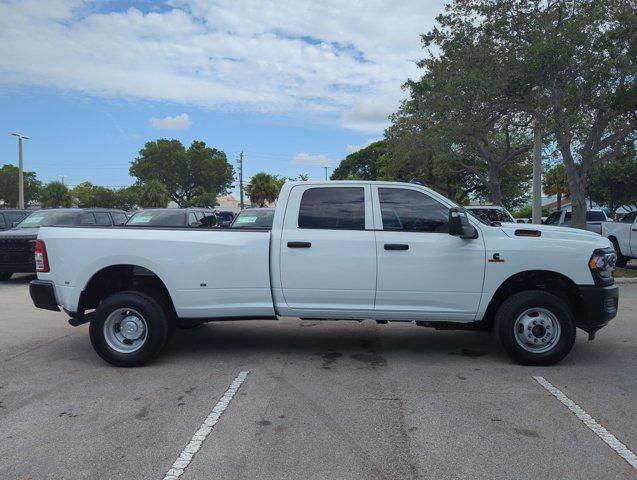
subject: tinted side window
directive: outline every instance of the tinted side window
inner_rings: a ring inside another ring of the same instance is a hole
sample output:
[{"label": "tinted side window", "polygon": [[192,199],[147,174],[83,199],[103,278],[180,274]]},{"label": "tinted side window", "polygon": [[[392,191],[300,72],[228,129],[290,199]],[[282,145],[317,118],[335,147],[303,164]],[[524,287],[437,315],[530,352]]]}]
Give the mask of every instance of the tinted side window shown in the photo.
[{"label": "tinted side window", "polygon": [[125,224],[127,220],[127,216],[123,213],[119,212],[111,212],[111,215],[113,219],[114,225],[123,225]]},{"label": "tinted side window", "polygon": [[206,213],[202,213],[202,217],[201,221],[203,227],[211,227],[216,225],[217,224],[217,220],[216,216],[212,213],[204,212]]},{"label": "tinted side window", "polygon": [[545,224],[552,225],[554,225],[558,224],[561,216],[561,212],[559,210],[558,212],[554,212],[549,215],[545,222]]},{"label": "tinted side window", "polygon": [[0,215],[0,229],[6,228],[7,227],[7,223],[6,223],[3,215],[1,213]]},{"label": "tinted side window", "polygon": [[604,221],[607,219],[606,218],[603,212],[599,211],[588,211],[586,217],[587,221]]},{"label": "tinted side window", "polygon": [[196,216],[194,212],[190,212],[188,216],[188,225],[192,227],[199,227],[200,225],[200,223]]},{"label": "tinted side window", "polygon": [[301,201],[298,222],[299,228],[361,230],[365,229],[365,211],[364,188],[360,187],[329,187],[327,188],[310,188],[304,192]]},{"label": "tinted side window", "polygon": [[27,215],[24,213],[8,212],[10,213],[3,213],[6,218],[6,222],[8,226],[11,226],[13,222],[19,222]]},{"label": "tinted side window", "polygon": [[448,208],[432,198],[425,194],[414,190],[395,188],[379,188],[378,190],[384,230],[448,233]]},{"label": "tinted side window", "polygon": [[94,213],[96,221],[96,224],[102,226],[108,226],[112,225],[110,215],[106,212],[96,212]]},{"label": "tinted side window", "polygon": [[80,221],[79,224],[82,225],[95,225],[96,223],[93,213],[88,212],[86,213],[82,213],[80,217]]},{"label": "tinted side window", "polygon": [[637,211],[626,214],[622,219],[621,222],[624,223],[633,223],[637,217]]}]

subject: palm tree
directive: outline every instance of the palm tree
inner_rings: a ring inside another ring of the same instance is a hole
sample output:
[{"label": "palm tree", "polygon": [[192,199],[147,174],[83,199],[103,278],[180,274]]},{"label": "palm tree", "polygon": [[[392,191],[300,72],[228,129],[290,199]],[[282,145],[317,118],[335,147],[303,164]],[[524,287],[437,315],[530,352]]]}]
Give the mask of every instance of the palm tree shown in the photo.
[{"label": "palm tree", "polygon": [[283,183],[274,176],[264,172],[259,172],[251,178],[246,190],[251,202],[263,207],[268,203],[275,201],[278,196],[281,187]]},{"label": "palm tree", "polygon": [[144,208],[165,208],[170,200],[170,196],[168,191],[164,184],[158,180],[152,180],[143,185],[139,201],[139,205]]},{"label": "palm tree", "polygon": [[61,182],[53,181],[44,187],[40,195],[40,202],[43,207],[49,207],[66,208],[71,207],[72,201],[72,197],[68,188]]},{"label": "palm tree", "polygon": [[561,210],[562,195],[569,196],[570,192],[565,168],[563,164],[558,164],[544,172],[543,185],[544,192],[548,195],[557,195],[557,210]]}]

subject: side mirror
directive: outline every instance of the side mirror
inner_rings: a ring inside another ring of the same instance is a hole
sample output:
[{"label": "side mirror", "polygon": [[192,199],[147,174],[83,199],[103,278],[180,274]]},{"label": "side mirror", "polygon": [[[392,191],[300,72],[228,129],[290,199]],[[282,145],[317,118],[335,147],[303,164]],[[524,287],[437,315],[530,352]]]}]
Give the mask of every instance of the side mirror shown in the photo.
[{"label": "side mirror", "polygon": [[478,237],[477,229],[470,224],[467,213],[457,208],[451,208],[449,211],[449,217],[448,221],[449,227],[449,234],[455,236],[465,239],[474,239]]}]

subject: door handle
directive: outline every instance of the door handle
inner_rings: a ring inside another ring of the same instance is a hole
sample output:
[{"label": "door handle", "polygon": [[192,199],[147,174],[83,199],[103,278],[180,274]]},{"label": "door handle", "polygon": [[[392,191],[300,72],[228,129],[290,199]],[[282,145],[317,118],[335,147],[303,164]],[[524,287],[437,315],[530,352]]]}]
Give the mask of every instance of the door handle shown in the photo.
[{"label": "door handle", "polygon": [[311,247],[311,243],[309,242],[287,242],[287,247],[290,248],[309,248]]},{"label": "door handle", "polygon": [[407,250],[409,249],[409,245],[405,244],[384,244],[384,249],[387,250]]}]

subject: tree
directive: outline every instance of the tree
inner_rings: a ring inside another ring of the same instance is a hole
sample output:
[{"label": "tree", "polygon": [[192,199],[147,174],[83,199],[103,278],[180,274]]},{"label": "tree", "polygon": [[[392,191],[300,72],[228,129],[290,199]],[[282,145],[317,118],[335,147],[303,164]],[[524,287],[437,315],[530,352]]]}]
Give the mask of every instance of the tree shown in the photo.
[{"label": "tree", "polygon": [[251,178],[246,190],[251,202],[263,207],[268,203],[275,201],[283,184],[277,177],[264,172],[259,172]]},{"label": "tree", "polygon": [[563,196],[568,196],[570,192],[565,166],[561,163],[545,170],[543,180],[543,189],[546,194],[551,196],[556,194],[557,198],[557,210],[561,210],[562,200]]},{"label": "tree", "polygon": [[611,213],[611,217],[614,217],[618,208],[623,206],[629,210],[632,210],[633,206],[637,204],[637,158],[634,150],[624,156],[611,160],[596,167],[592,170],[589,178],[588,189],[591,200],[597,203],[608,207]]},{"label": "tree", "polygon": [[130,173],[144,184],[154,180],[161,182],[166,188],[172,200],[183,206],[187,206],[196,197],[205,193],[215,196],[226,193],[231,186],[234,176],[233,168],[228,162],[224,152],[207,146],[203,141],[194,141],[187,150],[179,140],[160,139],[153,142],[147,142],[137,158],[131,163]]},{"label": "tree", "polygon": [[[4,202],[5,206],[13,208],[17,208],[19,199],[19,189],[18,185],[19,173],[19,169],[13,165],[9,164],[5,164],[0,170],[0,201]],[[23,172],[24,186],[24,194],[25,206],[38,199],[39,193],[42,186],[41,182],[37,178],[35,172]]]},{"label": "tree", "polygon": [[71,191],[71,195],[75,198],[79,207],[84,208],[93,208],[97,207],[106,208],[119,208],[117,196],[115,191],[106,187],[93,185],[91,182],[86,181],[78,185]]},{"label": "tree", "polygon": [[487,39],[492,45],[491,56],[501,59],[506,68],[501,71],[504,88],[500,90],[501,103],[511,111],[524,111],[539,119],[544,117],[546,128],[552,133],[566,169],[573,208],[572,226],[586,229],[586,180],[592,168],[621,154],[617,145],[629,138],[634,141],[637,124],[637,49],[636,39],[637,21],[633,0],[557,0],[553,1],[487,0],[455,0],[443,17],[446,26],[457,31],[463,31],[469,41]]},{"label": "tree", "polygon": [[141,187],[138,185],[132,185],[132,186],[119,189],[114,191],[115,197],[115,203],[114,207],[119,208],[125,210],[130,210],[134,208],[139,205],[140,198],[141,194]]},{"label": "tree", "polygon": [[376,180],[380,177],[382,167],[387,155],[387,144],[385,140],[381,140],[373,143],[357,151],[346,156],[335,169],[330,178],[334,180],[356,179],[357,180]]},{"label": "tree", "polygon": [[158,180],[151,180],[142,186],[139,199],[139,206],[146,208],[166,208],[171,198],[167,188]]},{"label": "tree", "polygon": [[46,185],[42,190],[40,196],[40,202],[43,208],[68,208],[72,206],[73,200],[72,196],[68,188],[61,182],[54,181]]}]

